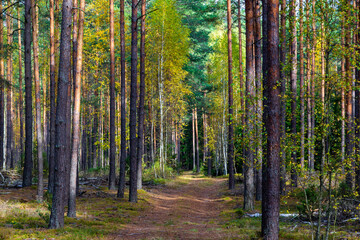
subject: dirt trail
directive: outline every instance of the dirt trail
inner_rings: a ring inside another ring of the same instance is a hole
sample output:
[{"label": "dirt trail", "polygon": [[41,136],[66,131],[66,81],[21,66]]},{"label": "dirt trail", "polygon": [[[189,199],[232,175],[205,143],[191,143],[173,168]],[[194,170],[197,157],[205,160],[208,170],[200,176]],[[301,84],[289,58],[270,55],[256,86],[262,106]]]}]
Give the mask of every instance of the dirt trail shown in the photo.
[{"label": "dirt trail", "polygon": [[130,224],[126,225],[125,229],[118,234],[114,239],[237,239],[230,232],[220,226],[220,213],[224,208],[224,204],[220,192],[226,188],[226,179],[220,179],[201,178],[188,174],[180,177],[174,182],[174,186],[169,185],[164,187],[149,190],[151,207],[132,220]]}]

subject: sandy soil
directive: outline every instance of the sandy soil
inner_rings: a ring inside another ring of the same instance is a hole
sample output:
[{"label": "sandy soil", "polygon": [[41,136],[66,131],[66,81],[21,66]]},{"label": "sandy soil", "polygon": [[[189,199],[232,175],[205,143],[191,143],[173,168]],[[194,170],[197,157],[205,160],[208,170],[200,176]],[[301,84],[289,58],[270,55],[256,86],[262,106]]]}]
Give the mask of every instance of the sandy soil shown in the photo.
[{"label": "sandy soil", "polygon": [[150,199],[150,208],[142,213],[125,226],[124,230],[117,234],[113,239],[238,239],[232,233],[220,226],[220,215],[224,207],[224,202],[221,198],[221,193],[226,187],[226,179],[221,179],[199,178],[192,175],[188,174],[180,177],[178,184],[167,186],[149,189]]}]

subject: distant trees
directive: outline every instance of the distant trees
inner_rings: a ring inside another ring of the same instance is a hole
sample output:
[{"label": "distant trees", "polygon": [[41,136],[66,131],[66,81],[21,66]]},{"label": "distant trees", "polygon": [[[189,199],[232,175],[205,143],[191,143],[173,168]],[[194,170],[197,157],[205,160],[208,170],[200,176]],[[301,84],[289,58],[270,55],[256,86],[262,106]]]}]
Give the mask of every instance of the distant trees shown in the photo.
[{"label": "distant trees", "polygon": [[[200,2],[185,0],[180,4],[174,0],[132,1],[131,8],[122,0],[117,4],[112,0],[88,1],[86,14],[82,11],[84,2],[70,1],[49,1],[49,20],[41,13],[47,8],[46,1],[25,1],[23,14],[21,4],[3,0],[0,10],[6,18],[0,19],[0,76],[0,169],[23,169],[23,187],[30,186],[36,173],[38,197],[41,202],[44,188],[43,177],[49,171],[48,190],[54,196],[50,227],[61,227],[64,206],[68,203],[68,216],[75,216],[76,180],[87,170],[95,171],[109,167],[109,189],[115,190],[118,183],[118,198],[125,198],[126,174],[130,172],[130,201],[137,202],[137,190],[142,188],[143,170],[152,168],[155,178],[166,177],[168,167],[175,169],[183,168],[212,175],[229,175],[229,189],[235,189],[235,179],[244,177],[244,209],[254,210],[255,201],[263,199],[264,214],[263,233],[265,237],[276,236],[278,190],[284,195],[289,188],[302,187],[305,178],[310,176],[319,178],[319,191],[323,192],[332,187],[324,187],[324,183],[333,181],[334,173],[350,193],[359,188],[359,108],[358,23],[359,4],[355,1],[342,0],[338,2],[307,0],[276,1],[272,0],[220,1],[207,0]],[[321,196],[319,202],[328,201],[327,219],[332,219],[332,201]],[[23,102],[23,75],[25,79],[25,106]],[[59,43],[59,22],[62,21],[61,38]],[[125,20],[131,9],[131,21]],[[22,115],[25,107],[25,130]],[[61,18],[59,12],[61,5],[63,10]],[[319,223],[318,238],[322,229]],[[291,178],[291,186],[285,185]],[[18,11],[16,21],[14,8]]]}]

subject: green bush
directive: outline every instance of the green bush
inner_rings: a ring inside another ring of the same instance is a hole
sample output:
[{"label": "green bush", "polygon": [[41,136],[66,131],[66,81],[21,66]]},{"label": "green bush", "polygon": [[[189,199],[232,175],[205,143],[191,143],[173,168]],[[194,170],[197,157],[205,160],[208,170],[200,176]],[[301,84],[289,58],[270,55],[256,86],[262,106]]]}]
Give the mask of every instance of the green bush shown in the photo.
[{"label": "green bush", "polygon": [[176,173],[176,171],[172,168],[168,166],[164,166],[164,170],[161,169],[158,161],[156,161],[153,166],[150,167],[145,169],[143,172],[143,180],[145,183],[158,184],[165,184],[165,180],[168,179],[175,177]]},{"label": "green bush", "polygon": [[[314,213],[318,211],[319,207],[319,200],[320,194],[317,186],[313,185],[311,185],[308,187],[301,191],[298,191],[294,192],[295,197],[299,200],[299,202],[297,206],[298,211],[301,217],[308,219],[310,215],[312,219],[314,217]],[[326,196],[323,196],[323,200],[324,198]],[[323,208],[325,207],[323,203]],[[322,194],[325,195],[325,193]],[[324,208],[323,211],[324,213]]]}]

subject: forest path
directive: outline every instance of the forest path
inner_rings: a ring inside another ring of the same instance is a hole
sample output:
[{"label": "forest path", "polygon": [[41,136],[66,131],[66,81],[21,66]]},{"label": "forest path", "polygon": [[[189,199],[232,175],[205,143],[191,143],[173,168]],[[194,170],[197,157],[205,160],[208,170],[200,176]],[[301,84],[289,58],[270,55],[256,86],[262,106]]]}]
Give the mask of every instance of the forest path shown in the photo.
[{"label": "forest path", "polygon": [[151,206],[145,211],[138,216],[132,219],[131,223],[127,224],[123,230],[114,239],[235,239],[231,232],[221,226],[221,213],[226,207],[222,198],[222,193],[226,187],[226,179],[208,178],[198,175],[193,175],[186,173],[175,180],[164,186],[155,188],[148,190],[150,197],[149,202]]}]

